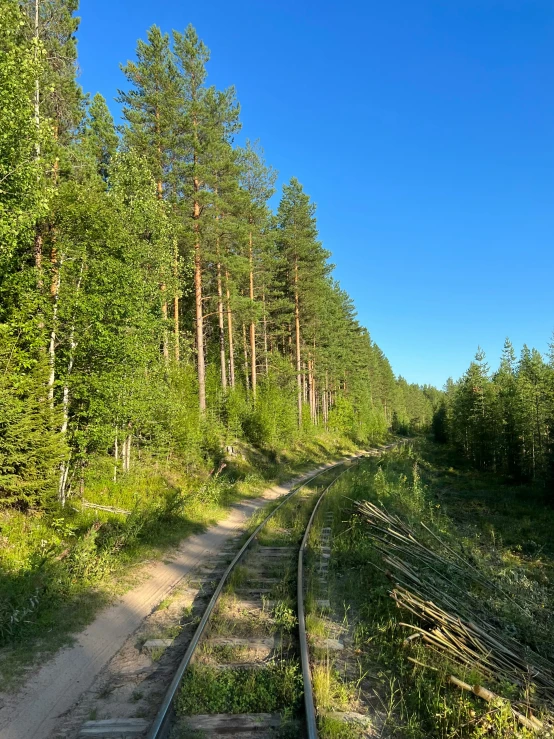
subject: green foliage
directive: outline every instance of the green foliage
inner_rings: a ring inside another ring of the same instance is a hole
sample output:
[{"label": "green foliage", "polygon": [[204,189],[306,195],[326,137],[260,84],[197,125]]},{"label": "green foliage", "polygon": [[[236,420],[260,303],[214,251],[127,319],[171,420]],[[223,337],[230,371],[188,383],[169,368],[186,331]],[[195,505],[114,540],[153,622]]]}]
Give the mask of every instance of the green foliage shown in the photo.
[{"label": "green foliage", "polygon": [[276,712],[282,709],[299,709],[302,692],[302,679],[299,667],[296,663],[287,661],[278,661],[269,664],[264,670],[243,670],[239,669],[219,670],[206,666],[195,665],[187,671],[175,703],[177,712],[183,715],[214,713],[228,713],[232,714],[245,713]]},{"label": "green foliage", "polygon": [[434,426],[437,440],[449,440],[456,446],[466,459],[479,469],[492,471],[505,475],[517,483],[532,481],[552,487],[554,464],[554,439],[553,435],[554,405],[554,362],[546,362],[538,351],[524,347],[518,362],[510,341],[506,341],[499,369],[491,374],[480,351],[463,377],[456,383],[449,382],[443,403],[435,417]]},{"label": "green foliage", "polygon": [[0,507],[15,506],[25,509],[55,499],[60,464],[66,453],[65,440],[59,431],[53,432],[58,423],[57,412],[52,410],[44,395],[45,368],[39,364],[14,386],[12,375],[7,372],[9,359],[0,353]]},{"label": "green foliage", "polygon": [[[330,583],[331,601],[335,606],[348,603],[348,621],[353,634],[360,675],[371,674],[371,693],[377,692],[380,707],[379,720],[382,733],[413,739],[455,737],[462,739],[480,739],[484,737],[530,737],[532,733],[518,725],[511,712],[510,701],[525,701],[525,688],[516,684],[496,683],[492,675],[483,675],[452,663],[417,641],[408,648],[404,642],[407,632],[398,622],[410,621],[410,614],[399,611],[390,595],[390,580],[384,572],[382,555],[375,550],[372,539],[354,509],[354,501],[367,499],[384,506],[388,512],[407,522],[431,550],[439,544],[421,525],[422,521],[452,549],[471,561],[488,580],[499,584],[503,592],[487,599],[479,586],[470,602],[468,596],[461,605],[477,609],[476,614],[492,622],[508,636],[552,659],[552,623],[546,612],[551,607],[552,595],[544,572],[554,565],[550,529],[553,524],[553,512],[541,505],[535,490],[507,488],[489,475],[452,468],[448,448],[420,442],[414,447],[398,448],[376,460],[364,462],[338,481],[325,500],[320,516],[333,512],[333,551]],[[453,673],[470,684],[481,684],[504,697],[490,705],[453,687],[448,679]],[[335,680],[327,668],[318,678],[318,694],[330,710],[341,710],[340,690],[327,687]],[[532,555],[521,552],[522,543],[528,540],[532,530],[536,547]],[[323,736],[334,736],[335,726],[321,726]],[[341,676],[343,690],[349,686],[345,676]],[[457,592],[454,574],[451,592]],[[514,601],[524,606],[523,610],[514,605]]]},{"label": "green foliage", "polygon": [[45,211],[48,200],[48,194],[41,177],[41,167],[38,153],[47,133],[34,119],[33,95],[36,81],[44,66],[44,50],[41,44],[32,42],[25,37],[26,18],[15,0],[1,0],[0,5],[0,15],[2,22],[0,29],[0,108],[2,112],[0,123],[0,275],[4,275],[17,251],[32,240],[35,222]]}]

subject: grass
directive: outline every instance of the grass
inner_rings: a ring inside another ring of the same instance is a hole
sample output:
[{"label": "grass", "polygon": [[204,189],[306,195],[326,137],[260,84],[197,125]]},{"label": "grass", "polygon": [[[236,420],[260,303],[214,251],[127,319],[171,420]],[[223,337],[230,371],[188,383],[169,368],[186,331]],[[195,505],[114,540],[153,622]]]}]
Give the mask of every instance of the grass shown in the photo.
[{"label": "grass", "polygon": [[174,459],[162,462],[143,453],[129,474],[120,476],[116,484],[111,480],[113,459],[92,459],[86,472],[84,497],[87,501],[131,511],[130,516],[81,507],[79,499],[71,499],[65,509],[19,511],[11,509],[0,512],[0,690],[15,689],[24,677],[28,666],[43,659],[71,641],[72,635],[90,623],[98,611],[117,595],[134,586],[141,572],[135,565],[160,558],[189,534],[201,531],[224,516],[227,509],[234,501],[258,495],[270,482],[280,481],[332,456],[352,452],[352,443],[329,434],[297,444],[295,448],[277,455],[264,455],[261,451],[243,446],[218,478],[211,477],[205,469],[192,470]]},{"label": "grass", "polygon": [[[483,737],[525,737],[533,735],[513,720],[509,701],[522,697],[517,686],[492,681],[477,673],[465,671],[416,642],[407,650],[403,643],[407,633],[398,623],[410,619],[409,613],[398,611],[389,595],[391,583],[377,567],[383,566],[355,509],[354,501],[368,499],[381,504],[418,530],[420,520],[500,586],[506,597],[500,594],[483,600],[483,607],[498,628],[552,659],[554,655],[554,622],[551,616],[554,605],[554,510],[546,505],[542,493],[530,487],[511,487],[498,480],[454,465],[446,449],[421,441],[415,449],[407,448],[392,451],[379,460],[366,461],[344,477],[332,489],[321,510],[311,543],[315,546],[325,512],[333,514],[333,534],[330,573],[330,598],[339,622],[346,610],[353,643],[351,653],[352,671],[338,675],[331,660],[317,664],[315,690],[318,705],[332,711],[354,706],[358,698],[382,724],[382,735],[407,739],[479,739]],[[482,684],[503,698],[490,704],[453,687],[448,680],[451,673],[471,684]],[[323,720],[320,727],[322,738],[362,736],[362,730]],[[318,596],[314,589],[307,600],[310,611],[307,621],[315,634],[323,628],[314,603]],[[346,684],[348,701],[333,686],[338,679]],[[360,680],[352,682],[353,669],[359,670]],[[409,656],[429,668],[412,663]],[[348,693],[354,683],[358,689]]]},{"label": "grass", "polygon": [[184,678],[175,704],[177,713],[183,715],[214,713],[238,714],[243,713],[272,713],[286,709],[297,709],[301,701],[302,691],[301,671],[297,662],[289,659],[272,663],[262,670],[254,670],[236,669],[220,670],[204,665],[193,665]]}]

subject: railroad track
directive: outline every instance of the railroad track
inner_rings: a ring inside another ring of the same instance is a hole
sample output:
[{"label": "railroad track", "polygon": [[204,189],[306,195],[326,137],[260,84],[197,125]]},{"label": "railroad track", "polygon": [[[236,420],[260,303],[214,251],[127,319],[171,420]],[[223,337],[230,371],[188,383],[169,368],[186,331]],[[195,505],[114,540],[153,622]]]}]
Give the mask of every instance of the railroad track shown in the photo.
[{"label": "railroad track", "polygon": [[[263,518],[238,551],[222,553],[230,561],[218,563],[212,573],[195,579],[215,588],[169,684],[154,720],[138,719],[90,720],[81,725],[79,736],[113,737],[140,736],[149,739],[177,739],[224,734],[229,737],[302,736],[314,739],[318,736],[312,688],[304,606],[305,593],[304,556],[317,510],[325,494],[358,456],[322,470],[292,490]],[[266,708],[258,703],[261,686]],[[327,570],[321,568],[316,574],[323,580]],[[279,696],[272,704],[271,693]]]},{"label": "railroad track", "polygon": [[[274,680],[268,680],[268,687],[274,689],[280,680],[294,682],[296,668],[299,662],[298,677],[302,676],[304,726],[296,721],[291,722],[290,730],[297,726],[299,735],[305,734],[311,739],[317,737],[316,719],[312,692],[304,611],[303,559],[315,513],[325,493],[344,472],[342,462],[319,473],[291,491],[258,525],[227,566],[217,585],[167,691],[160,708],[147,734],[147,739],[180,738],[200,732],[210,735],[223,733],[228,736],[269,735],[282,724],[277,712],[255,712],[212,714],[204,713],[178,717],[179,704],[187,703],[181,694],[202,689],[202,675],[209,680],[223,671],[246,672],[272,671]],[[273,537],[278,542],[262,545],[260,541],[272,522],[288,508],[291,520],[311,506],[311,513],[305,525],[300,546],[291,541],[297,532],[277,531]],[[292,573],[296,574],[298,640],[288,631],[286,626],[294,624],[294,617],[289,604],[294,591],[291,581]],[[335,476],[328,484],[305,497],[300,496],[316,479],[331,473]],[[246,677],[239,681],[255,691],[257,679]],[[297,706],[279,705],[279,712],[292,713]],[[268,599],[269,594],[282,596],[273,602]],[[193,682],[199,679],[200,672],[200,686],[194,690]],[[224,595],[229,596],[229,584],[232,593],[223,605]],[[280,635],[276,620],[281,623]]]}]

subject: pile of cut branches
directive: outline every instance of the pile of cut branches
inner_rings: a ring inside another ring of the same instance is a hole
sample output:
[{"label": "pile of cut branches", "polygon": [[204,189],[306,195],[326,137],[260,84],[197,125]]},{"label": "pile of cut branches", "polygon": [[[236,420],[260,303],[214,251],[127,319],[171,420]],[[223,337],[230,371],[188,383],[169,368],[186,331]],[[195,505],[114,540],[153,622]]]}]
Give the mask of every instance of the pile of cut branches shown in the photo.
[{"label": "pile of cut branches", "polygon": [[[522,724],[536,730],[543,726],[532,716],[532,710],[554,712],[554,665],[549,659],[523,644],[492,623],[497,618],[486,609],[487,598],[492,593],[498,598],[509,600],[512,605],[528,615],[524,606],[518,603],[494,581],[451,547],[423,523],[420,537],[399,517],[365,500],[357,506],[370,531],[373,545],[379,553],[385,566],[382,570],[394,584],[391,595],[398,607],[413,614],[419,625],[404,623],[399,624],[412,631],[405,644],[420,640],[429,648],[447,657],[462,667],[477,671],[484,676],[497,682],[507,681],[518,688],[522,700],[512,704],[514,714]],[[488,700],[496,694],[474,685],[473,691]],[[472,687],[453,677],[452,682],[460,687]]]}]

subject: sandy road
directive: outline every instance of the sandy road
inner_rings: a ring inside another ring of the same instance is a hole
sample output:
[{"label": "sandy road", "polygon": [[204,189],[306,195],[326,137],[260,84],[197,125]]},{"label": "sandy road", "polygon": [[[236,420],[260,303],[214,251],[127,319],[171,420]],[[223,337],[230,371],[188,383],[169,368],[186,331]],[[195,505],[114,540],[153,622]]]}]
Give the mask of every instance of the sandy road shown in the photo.
[{"label": "sandy road", "polygon": [[77,702],[79,698],[92,684],[96,677],[129,637],[181,579],[222,549],[227,541],[238,533],[250,516],[266,503],[288,492],[293,485],[319,470],[335,464],[330,462],[282,485],[268,489],[258,498],[245,501],[232,506],[226,518],[203,533],[186,538],[176,550],[162,561],[149,565],[143,570],[147,580],[127,593],[112,605],[102,610],[91,624],[77,636],[73,645],[63,649],[34,672],[17,694],[0,696],[0,739],[47,739],[55,735],[59,719]]}]

